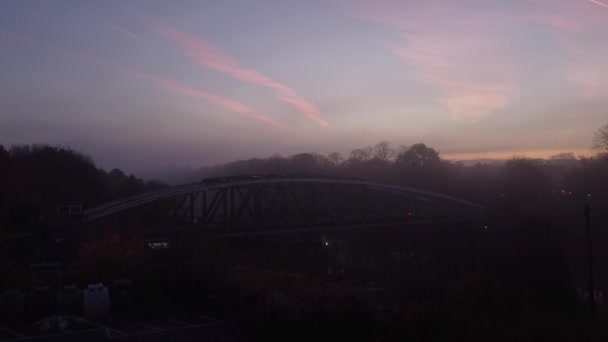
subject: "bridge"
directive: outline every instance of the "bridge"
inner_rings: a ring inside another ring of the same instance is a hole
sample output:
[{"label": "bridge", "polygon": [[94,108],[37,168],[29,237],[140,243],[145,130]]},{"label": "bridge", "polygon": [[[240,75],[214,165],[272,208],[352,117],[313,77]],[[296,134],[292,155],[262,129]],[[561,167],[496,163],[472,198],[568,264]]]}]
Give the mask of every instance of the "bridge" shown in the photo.
[{"label": "bridge", "polygon": [[144,217],[151,223],[191,224],[203,227],[223,229],[228,233],[241,234],[303,230],[321,227],[343,227],[385,224],[404,224],[424,222],[480,219],[483,215],[483,207],[465,200],[442,194],[409,187],[381,184],[355,178],[328,177],[324,176],[255,175],[205,179],[200,182],[171,187],[127,197],[85,210],[84,222],[94,222],[121,217],[131,218]]}]

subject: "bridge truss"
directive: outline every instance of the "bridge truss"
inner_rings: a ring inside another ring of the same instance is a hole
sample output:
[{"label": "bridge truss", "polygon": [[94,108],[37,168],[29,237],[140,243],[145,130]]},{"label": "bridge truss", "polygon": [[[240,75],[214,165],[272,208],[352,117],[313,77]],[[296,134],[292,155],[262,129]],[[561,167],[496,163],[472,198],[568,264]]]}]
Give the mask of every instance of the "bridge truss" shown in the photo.
[{"label": "bridge truss", "polygon": [[112,202],[85,211],[84,221],[93,221],[117,215],[129,214],[133,216],[155,217],[155,221],[191,224],[226,229],[232,232],[259,230],[331,226],[362,225],[385,223],[411,222],[423,219],[465,219],[480,218],[483,214],[483,208],[471,202],[437,193],[411,188],[373,183],[358,179],[325,177],[259,176],[242,176],[238,177],[217,178],[142,194]]}]

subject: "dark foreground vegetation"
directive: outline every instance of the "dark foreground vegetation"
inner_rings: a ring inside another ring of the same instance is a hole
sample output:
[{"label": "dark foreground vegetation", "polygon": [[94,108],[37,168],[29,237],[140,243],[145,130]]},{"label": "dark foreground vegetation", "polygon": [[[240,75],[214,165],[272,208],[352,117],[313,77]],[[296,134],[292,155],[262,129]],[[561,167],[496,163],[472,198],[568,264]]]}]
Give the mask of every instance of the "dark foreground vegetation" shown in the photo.
[{"label": "dark foreground vegetation", "polygon": [[139,179],[132,175],[128,176],[118,169],[107,172],[96,166],[91,158],[68,147],[57,147],[45,145],[19,145],[6,149],[0,144],[0,227],[14,231],[21,231],[42,228],[40,220],[45,217],[56,215],[58,206],[62,204],[79,203],[87,207],[148,190],[156,189],[165,185],[159,182]]},{"label": "dark foreground vegetation", "polygon": [[236,162],[199,171],[192,179],[243,174],[324,174],[353,177],[438,191],[483,204],[488,208],[488,221],[392,229],[318,233],[295,237],[254,240],[230,240],[199,230],[174,230],[167,248],[151,249],[148,241],[139,236],[122,236],[120,227],[111,227],[83,235],[57,268],[41,271],[31,268],[31,258],[9,254],[24,232],[47,234],[49,218],[58,216],[57,203],[79,202],[88,207],[116,198],[164,186],[157,182],[145,182],[116,170],[109,172],[98,169],[90,159],[69,149],[45,146],[0,148],[0,242],[3,263],[0,272],[0,292],[18,287],[26,291],[42,285],[57,288],[65,284],[112,283],[115,279],[129,278],[133,285],[126,310],[131,313],[202,312],[225,319],[254,340],[269,341],[350,340],[354,341],[449,340],[534,341],[538,340],[597,341],[608,339],[608,323],[599,291],[597,311],[590,309],[586,295],[586,269],[583,206],[588,203],[592,209],[597,290],[606,290],[608,283],[605,264],[606,257],[608,198],[608,158],[600,154],[595,158],[579,159],[567,154],[543,161],[516,157],[503,164],[468,165],[443,161],[435,150],[420,143],[395,152],[387,142],[371,148],[356,150],[345,161],[338,155],[299,154],[288,158],[275,157]]},{"label": "dark foreground vegetation", "polygon": [[[399,341],[405,339],[418,341],[453,340],[531,341],[542,340],[571,341],[604,340],[608,337],[607,320],[602,312],[592,315],[585,299],[577,290],[566,260],[564,234],[546,226],[484,230],[471,224],[460,224],[421,229],[398,229],[379,231],[366,231],[303,237],[296,240],[228,240],[199,231],[183,231],[176,235],[168,249],[151,250],[138,238],[120,240],[115,233],[107,233],[83,244],[78,259],[57,270],[37,273],[37,279],[55,288],[61,283],[80,284],[99,282],[110,284],[117,279],[129,278],[132,282],[128,305],[123,314],[152,316],[178,312],[202,313],[231,322],[240,332],[254,340],[267,341],[330,339],[361,341]],[[13,268],[3,271],[3,286],[27,288],[31,275],[29,270]],[[328,266],[335,271],[328,275]]]}]

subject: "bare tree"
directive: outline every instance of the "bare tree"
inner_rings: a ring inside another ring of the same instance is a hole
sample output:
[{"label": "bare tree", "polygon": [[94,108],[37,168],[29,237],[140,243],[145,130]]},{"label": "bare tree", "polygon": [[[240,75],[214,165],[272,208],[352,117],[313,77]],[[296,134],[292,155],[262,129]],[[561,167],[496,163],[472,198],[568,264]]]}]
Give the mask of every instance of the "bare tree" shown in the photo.
[{"label": "bare tree", "polygon": [[354,161],[360,162],[364,162],[369,160],[372,158],[373,152],[373,148],[370,146],[364,148],[352,150],[350,154],[350,159]]},{"label": "bare tree", "polygon": [[332,162],[325,156],[321,154],[314,152],[312,153],[311,153],[315,160],[316,166],[321,170],[325,170],[335,165]]},{"label": "bare tree", "polygon": [[397,158],[405,153],[409,150],[409,146],[407,145],[401,145],[397,148],[399,149],[395,152],[397,153],[396,158]]},{"label": "bare tree", "polygon": [[593,145],[592,146],[593,150],[599,155],[608,154],[608,123],[606,125],[599,129],[595,132],[592,141]]},{"label": "bare tree", "polygon": [[339,165],[343,162],[343,158],[341,154],[337,152],[334,152],[327,155],[327,158],[334,167],[338,166]]},{"label": "bare tree", "polygon": [[555,155],[550,156],[550,159],[553,160],[576,160],[574,153],[570,152],[565,152],[563,153],[559,153]]},{"label": "bare tree", "polygon": [[373,154],[374,158],[376,158],[383,161],[391,161],[395,158],[396,154],[396,152],[391,146],[390,142],[388,141],[382,141],[380,142],[374,146]]}]

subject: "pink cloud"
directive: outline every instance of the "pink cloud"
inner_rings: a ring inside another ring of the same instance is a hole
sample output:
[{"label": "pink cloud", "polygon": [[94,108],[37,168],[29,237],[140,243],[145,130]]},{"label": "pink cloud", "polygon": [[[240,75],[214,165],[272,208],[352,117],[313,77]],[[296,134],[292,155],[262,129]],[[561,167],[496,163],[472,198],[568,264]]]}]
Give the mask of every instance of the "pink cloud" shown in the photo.
[{"label": "pink cloud", "polygon": [[[556,37],[556,42],[566,57],[563,68],[565,77],[579,88],[579,95],[588,99],[594,97],[602,90],[601,73],[602,67],[600,66],[608,51],[599,46],[586,44],[582,42],[592,36],[601,36],[608,32],[608,20],[607,13],[597,10],[595,5],[608,6],[598,1],[535,0],[527,0],[538,6],[536,11],[529,18],[553,29]],[[598,39],[603,40],[603,36]]]},{"label": "pink cloud", "polygon": [[240,103],[212,94],[183,85],[177,82],[146,73],[140,72],[128,72],[131,76],[146,80],[167,91],[188,96],[193,98],[197,98],[206,100],[228,110],[242,114],[249,117],[269,124],[279,128],[285,128],[285,125]]},{"label": "pink cloud", "polygon": [[301,98],[293,89],[270,78],[263,74],[256,71],[244,68],[240,66],[237,60],[221,51],[203,40],[192,35],[169,28],[158,28],[160,34],[174,42],[184,53],[198,64],[207,68],[222,72],[242,81],[274,89],[277,92],[279,99],[289,104],[305,115],[310,119],[327,128],[328,123],[322,116],[320,112],[315,105]]},{"label": "pink cloud", "polygon": [[593,0],[587,0],[598,5],[608,8],[608,4],[603,3],[599,1]]},{"label": "pink cloud", "polygon": [[588,99],[603,91],[603,83],[608,53],[608,46],[591,42],[601,42],[608,33],[608,17],[606,12],[597,9],[597,5],[604,6],[604,2],[593,0],[527,0],[505,10],[503,2],[496,0],[470,0],[454,1],[442,0],[431,2],[420,0],[403,1],[393,0],[359,0],[356,5],[349,3],[347,12],[352,16],[392,28],[400,34],[400,39],[388,46],[389,50],[411,68],[415,77],[424,84],[436,90],[440,94],[436,100],[452,113],[453,118],[476,121],[508,106],[518,98],[518,94],[525,84],[521,82],[526,76],[521,69],[529,62],[530,54],[522,58],[521,51],[513,47],[513,32],[527,25],[540,23],[550,27],[555,36],[554,42],[562,52],[556,55],[549,52],[541,57],[555,62],[555,72],[560,73],[575,88],[574,94]]},{"label": "pink cloud", "polygon": [[162,78],[149,73],[131,70],[115,64],[106,60],[72,51],[63,49],[49,43],[27,36],[0,31],[0,39],[15,41],[21,44],[50,50],[64,58],[84,64],[91,65],[95,65],[116,73],[145,80],[167,91],[184,95],[194,98],[203,99],[225,109],[229,110],[266,123],[279,128],[285,128],[285,125],[273,119],[268,116],[257,112],[247,106],[229,99],[186,86],[175,81]]},{"label": "pink cloud", "polygon": [[401,40],[390,45],[389,49],[405,63],[413,69],[415,77],[423,83],[437,90],[440,95],[437,101],[451,112],[453,118],[471,121],[477,121],[508,105],[514,88],[510,77],[515,67],[515,59],[510,59],[504,48],[500,30],[510,18],[508,14],[483,15],[460,9],[461,2],[457,2],[433,3],[421,1],[408,2],[390,1],[368,1],[358,7],[350,9],[350,15],[391,27],[401,33]]}]

